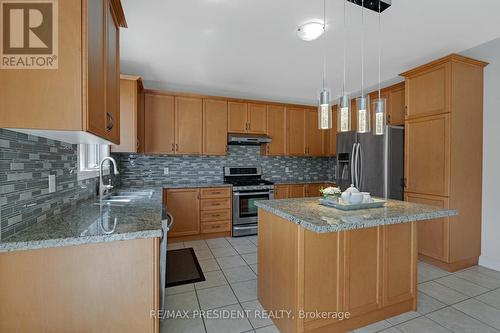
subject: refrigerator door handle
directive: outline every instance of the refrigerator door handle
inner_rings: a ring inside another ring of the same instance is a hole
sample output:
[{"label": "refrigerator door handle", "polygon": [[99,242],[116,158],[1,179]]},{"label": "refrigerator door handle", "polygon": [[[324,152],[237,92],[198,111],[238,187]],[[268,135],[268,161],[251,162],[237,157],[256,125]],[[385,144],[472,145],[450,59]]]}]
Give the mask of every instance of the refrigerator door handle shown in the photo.
[{"label": "refrigerator door handle", "polygon": [[358,189],[361,190],[363,183],[362,185],[363,175],[363,168],[362,147],[360,143],[358,143],[358,161],[359,167],[358,171],[359,175],[358,185]]},{"label": "refrigerator door handle", "polygon": [[351,171],[350,176],[351,180],[351,184],[355,184],[355,171],[356,155],[356,143],[354,143],[353,146],[351,156]]}]

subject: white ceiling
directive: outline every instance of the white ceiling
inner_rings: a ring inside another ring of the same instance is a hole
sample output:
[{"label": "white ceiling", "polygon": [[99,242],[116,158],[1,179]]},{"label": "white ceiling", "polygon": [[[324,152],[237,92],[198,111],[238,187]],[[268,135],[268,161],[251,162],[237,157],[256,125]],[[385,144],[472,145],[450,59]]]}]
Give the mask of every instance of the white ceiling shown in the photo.
[{"label": "white ceiling", "polygon": [[[121,31],[121,64],[123,73],[142,75],[146,87],[218,95],[312,104],[316,101],[321,85],[325,36],[313,42],[305,42],[298,39],[295,32],[297,26],[309,20],[322,18],[323,0],[122,0],[129,28]],[[395,82],[399,73],[449,53],[462,51],[500,36],[500,0],[393,0],[393,6],[382,14],[382,82]],[[335,96],[341,94],[343,59],[343,0],[327,0],[327,85]],[[358,92],[361,87],[361,8],[350,3],[347,6],[348,19],[347,68],[347,92]],[[366,87],[375,87],[378,81],[377,62],[378,46],[378,13],[365,11]]]}]

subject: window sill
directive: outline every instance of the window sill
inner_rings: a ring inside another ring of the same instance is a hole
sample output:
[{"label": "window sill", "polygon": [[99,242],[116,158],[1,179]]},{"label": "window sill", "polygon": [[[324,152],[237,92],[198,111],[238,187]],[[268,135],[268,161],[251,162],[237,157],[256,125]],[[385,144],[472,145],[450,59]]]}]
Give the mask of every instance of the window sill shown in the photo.
[{"label": "window sill", "polygon": [[[93,170],[80,170],[77,175],[77,180],[80,181],[86,180],[88,179],[95,178],[99,177],[99,170],[97,169]],[[110,170],[109,167],[105,167],[103,171],[103,175],[106,176],[110,174]]]}]

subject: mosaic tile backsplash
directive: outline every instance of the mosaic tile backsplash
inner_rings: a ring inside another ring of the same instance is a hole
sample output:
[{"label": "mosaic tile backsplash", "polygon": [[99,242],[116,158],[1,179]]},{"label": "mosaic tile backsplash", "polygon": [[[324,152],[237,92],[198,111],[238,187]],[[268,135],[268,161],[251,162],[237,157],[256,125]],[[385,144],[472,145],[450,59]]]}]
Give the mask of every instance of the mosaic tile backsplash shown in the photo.
[{"label": "mosaic tile backsplash", "polygon": [[[0,129],[0,239],[4,239],[12,234],[37,222],[58,214],[80,201],[95,195],[96,189],[96,178],[80,182],[77,179],[77,146],[57,141],[19,133],[4,129]],[[48,194],[48,175],[56,175],[56,192]]]},{"label": "mosaic tile backsplash", "polygon": [[[223,166],[262,166],[263,178],[276,182],[285,181],[296,181],[333,180],[336,158],[289,157],[269,157],[260,155],[260,146],[237,146],[229,145],[227,156],[176,156],[129,154],[113,154],[119,164],[121,184],[127,186],[154,185],[156,186],[169,183],[214,182],[221,182],[223,178]],[[168,168],[168,175],[164,174],[164,168]],[[285,167],[289,167],[289,172],[285,172]]]}]

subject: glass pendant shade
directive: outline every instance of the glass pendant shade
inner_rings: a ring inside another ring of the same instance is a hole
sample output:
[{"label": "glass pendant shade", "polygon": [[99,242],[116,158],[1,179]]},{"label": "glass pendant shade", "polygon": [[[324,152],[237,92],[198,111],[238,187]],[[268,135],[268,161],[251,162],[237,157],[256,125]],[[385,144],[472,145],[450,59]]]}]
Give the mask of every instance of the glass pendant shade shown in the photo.
[{"label": "glass pendant shade", "polygon": [[376,135],[383,135],[385,134],[386,124],[386,99],[382,98],[378,98],[373,100],[372,104],[372,108],[374,113],[374,117],[373,134]]},{"label": "glass pendant shade", "polygon": [[332,108],[330,102],[330,94],[328,90],[324,89],[320,93],[318,111],[318,128],[323,130],[332,128]]},{"label": "glass pendant shade", "polygon": [[337,125],[337,132],[346,132],[351,131],[351,103],[348,95],[344,95],[340,97],[338,106]]},{"label": "glass pendant shade", "polygon": [[360,97],[356,99],[357,111],[357,132],[360,133],[368,133],[371,131],[370,122],[370,110],[369,106],[368,99],[367,97]]}]

